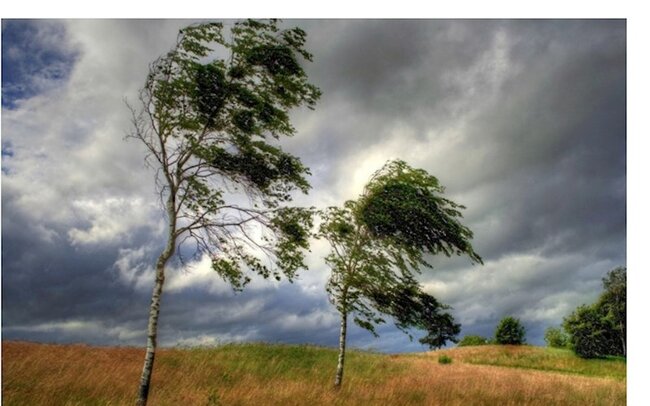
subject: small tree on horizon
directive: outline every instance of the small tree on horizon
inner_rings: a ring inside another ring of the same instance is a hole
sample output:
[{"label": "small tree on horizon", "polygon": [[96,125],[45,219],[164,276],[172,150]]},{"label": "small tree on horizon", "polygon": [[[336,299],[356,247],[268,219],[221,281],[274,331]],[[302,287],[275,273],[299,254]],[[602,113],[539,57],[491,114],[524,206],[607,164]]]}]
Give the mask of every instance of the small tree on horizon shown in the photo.
[{"label": "small tree on horizon", "polygon": [[546,329],[544,337],[545,341],[549,347],[554,348],[567,348],[569,345],[569,337],[565,331],[560,327],[550,327]]},{"label": "small tree on horizon", "polygon": [[[310,186],[306,178],[308,171],[298,158],[282,150],[276,139],[296,133],[289,119],[289,110],[301,106],[312,107],[320,95],[319,89],[308,83],[301,61],[311,61],[311,56],[304,48],[306,33],[298,28],[281,30],[276,19],[265,22],[248,20],[235,23],[225,36],[220,22],[193,25],[180,30],[176,44],[169,52],[152,63],[144,86],[139,93],[140,107],[131,107],[134,129],[130,137],[141,141],[148,151],[146,162],[156,170],[156,185],[165,210],[167,242],[156,263],[154,287],[149,312],[146,353],[138,394],[138,406],[147,404],[156,346],[158,320],[167,264],[177,252],[180,244],[187,244],[197,256],[209,255],[213,270],[236,290],[241,290],[250,279],[246,271],[280,280],[282,274],[290,280],[300,268],[304,268],[304,252],[307,248],[312,219],[311,211],[287,206],[293,191],[307,192]],[[227,54],[225,58],[214,58],[213,46]]]},{"label": "small tree on horizon", "polygon": [[467,335],[463,337],[462,337],[460,341],[458,343],[458,347],[469,346],[473,346],[486,345],[490,343],[490,341],[488,338],[478,335]]},{"label": "small tree on horizon", "polygon": [[449,314],[441,311],[447,308],[429,295],[423,293],[415,277],[420,266],[431,267],[423,254],[468,255],[473,262],[483,263],[479,255],[474,252],[469,241],[473,236],[471,231],[458,221],[463,207],[441,196],[444,190],[435,177],[420,169],[413,169],[402,160],[390,161],[374,174],[357,201],[348,201],[341,207],[331,207],[321,212],[322,220],[318,236],[327,240],[333,249],[325,259],[332,271],[326,288],[331,301],[336,307],[341,317],[339,343],[339,353],[334,387],[341,387],[344,370],[348,315],[353,314],[356,324],[376,335],[375,325],[384,322],[381,313],[395,318],[397,327],[405,331],[411,327],[427,330],[427,335],[420,342],[437,347],[443,345],[447,340],[454,339],[460,328]]},{"label": "small tree on horizon", "polygon": [[522,324],[519,319],[509,316],[502,319],[497,326],[495,332],[495,343],[502,345],[520,345],[525,343],[525,328]]}]

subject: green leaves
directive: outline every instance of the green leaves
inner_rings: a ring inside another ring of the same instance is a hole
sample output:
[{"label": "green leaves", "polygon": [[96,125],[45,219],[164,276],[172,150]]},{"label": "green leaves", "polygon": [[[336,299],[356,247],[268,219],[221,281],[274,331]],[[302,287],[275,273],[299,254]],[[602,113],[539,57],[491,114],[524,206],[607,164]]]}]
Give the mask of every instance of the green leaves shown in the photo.
[{"label": "green leaves", "polygon": [[569,345],[569,337],[561,328],[555,327],[550,327],[545,330],[544,337],[545,341],[549,347],[556,348],[567,348]]},{"label": "green leaves", "polygon": [[490,340],[489,340],[485,337],[478,335],[466,335],[458,342],[458,346],[460,347],[467,346],[473,346],[486,345],[490,343]]},{"label": "green leaves", "polygon": [[252,65],[265,67],[272,76],[281,75],[298,75],[304,73],[289,45],[277,45],[265,46],[261,45],[251,49],[246,56],[246,62]]},{"label": "green leaves", "polygon": [[510,316],[507,316],[502,319],[497,326],[495,332],[495,340],[497,344],[507,345],[505,344],[514,345],[525,344],[525,329],[520,320]]},{"label": "green leaves", "polygon": [[595,358],[604,357],[608,355],[617,355],[622,354],[614,333],[609,324],[605,319],[601,308],[594,304],[580,306],[570,315],[565,318],[563,324],[564,328],[570,336],[570,345],[577,355],[584,358]]},{"label": "green leaves", "polygon": [[212,63],[210,64],[196,64],[194,67],[194,77],[195,85],[192,89],[191,97],[197,110],[198,122],[202,123],[206,128],[212,129],[216,129],[219,118],[219,114],[223,109],[227,101],[229,95],[229,91],[225,73],[223,63]]},{"label": "green leaves", "polygon": [[410,249],[432,254],[442,253],[448,256],[466,254],[475,262],[482,263],[482,259],[474,251],[469,241],[473,236],[472,232],[457,220],[462,217],[460,210],[465,208],[442,196],[444,190],[436,178],[421,170],[410,168],[404,161],[391,161],[379,170],[368,185],[358,207],[358,215],[373,237],[380,239],[386,239]]},{"label": "green leaves", "polygon": [[419,342],[433,348],[439,348],[445,345],[448,341],[457,342],[456,336],[460,333],[460,324],[455,323],[452,315],[446,312],[450,307],[441,303],[434,297],[422,291],[416,280],[404,281],[392,290],[374,292],[372,299],[376,307],[383,313],[392,316],[398,328],[407,333],[413,328],[423,330],[427,333],[424,337],[420,338]]},{"label": "green leaves", "polygon": [[294,277],[296,272],[301,268],[306,268],[303,251],[309,249],[309,239],[311,235],[311,230],[313,226],[313,209],[294,208],[284,208],[276,211],[270,225],[277,237],[277,251],[276,253],[278,266],[290,280]]}]

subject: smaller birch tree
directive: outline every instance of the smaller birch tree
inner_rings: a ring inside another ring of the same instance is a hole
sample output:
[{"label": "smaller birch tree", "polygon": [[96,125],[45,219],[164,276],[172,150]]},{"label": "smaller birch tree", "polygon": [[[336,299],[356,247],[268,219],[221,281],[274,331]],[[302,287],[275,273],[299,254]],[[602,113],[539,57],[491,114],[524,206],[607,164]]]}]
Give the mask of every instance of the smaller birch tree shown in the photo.
[{"label": "smaller birch tree", "polygon": [[348,201],[341,207],[331,207],[321,212],[322,222],[319,228],[318,237],[326,239],[332,248],[325,260],[331,269],[327,290],[330,300],[336,307],[340,315],[339,353],[334,387],[341,387],[344,371],[348,318],[351,314],[356,324],[376,335],[375,325],[385,322],[383,315],[393,316],[397,327],[405,331],[412,327],[424,329],[429,333],[421,342],[434,346],[441,346],[458,333],[460,326],[454,323],[450,314],[440,312],[446,308],[431,296],[423,293],[416,278],[420,267],[431,267],[424,254],[467,255],[474,262],[482,263],[480,256],[475,253],[469,241],[473,236],[471,231],[459,222],[463,207],[441,196],[444,190],[435,177],[420,169],[413,169],[402,160],[390,161],[374,174],[357,201]]}]

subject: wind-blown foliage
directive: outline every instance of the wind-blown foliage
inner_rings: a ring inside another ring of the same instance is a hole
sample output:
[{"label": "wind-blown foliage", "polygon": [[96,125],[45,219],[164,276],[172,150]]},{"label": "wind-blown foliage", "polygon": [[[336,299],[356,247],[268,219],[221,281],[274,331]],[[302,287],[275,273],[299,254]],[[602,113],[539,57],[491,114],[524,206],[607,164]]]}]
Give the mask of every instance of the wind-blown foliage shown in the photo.
[{"label": "wind-blown foliage", "polygon": [[480,256],[474,252],[470,242],[474,234],[458,220],[463,217],[461,211],[465,207],[443,197],[444,190],[437,178],[429,174],[425,170],[412,168],[402,160],[395,160],[388,163],[375,174],[367,186],[360,201],[358,215],[370,234],[375,238],[382,240],[390,240],[391,244],[398,246],[409,260],[420,265],[429,266],[423,259],[423,254],[468,255],[473,262],[483,263]]},{"label": "wind-blown foliage", "polygon": [[460,333],[461,325],[455,322],[452,315],[444,311],[450,309],[450,306],[441,303],[434,297],[422,291],[417,282],[409,285],[400,285],[397,291],[387,292],[373,292],[372,301],[379,311],[392,317],[397,327],[411,337],[410,330],[414,328],[426,331],[426,335],[418,340],[419,342],[432,348],[441,348],[448,342],[458,342],[456,337]]},{"label": "wind-blown foliage", "polygon": [[[301,268],[312,222],[310,210],[286,206],[293,191],[307,192],[310,186],[305,177],[309,172],[298,158],[282,150],[277,141],[281,136],[291,136],[296,132],[289,119],[289,110],[303,105],[312,108],[320,95],[318,88],[308,82],[302,66],[303,61],[311,61],[311,56],[304,48],[306,33],[298,28],[281,30],[276,20],[265,22],[248,20],[235,23],[227,34],[221,23],[193,25],[181,30],[174,48],[152,64],[144,86],[140,93],[141,108],[132,107],[134,130],[131,136],[142,142],[148,150],[147,162],[157,171],[156,182],[168,221],[167,244],[157,261],[156,280],[150,314],[147,355],[140,391],[140,405],[146,402],[156,336],[159,302],[163,284],[165,266],[180,244],[193,245],[195,256],[208,255],[212,261],[212,268],[237,291],[250,280],[247,269],[264,277],[280,278],[283,273],[289,280]],[[226,57],[214,58],[216,48]]]},{"label": "wind-blown foliage", "polygon": [[358,201],[346,201],[343,207],[331,207],[321,212],[322,220],[318,235],[330,243],[332,250],[325,260],[332,270],[327,289],[330,299],[341,315],[340,353],[335,386],[340,386],[342,380],[348,315],[352,313],[356,324],[376,335],[375,325],[385,322],[383,315],[393,316],[398,328],[406,331],[410,328],[425,329],[428,334],[420,341],[433,347],[439,347],[449,340],[454,340],[460,328],[451,315],[441,311],[447,308],[431,296],[422,292],[415,277],[420,266],[431,267],[424,254],[467,254],[473,262],[483,263],[468,241],[472,238],[472,232],[458,221],[463,207],[441,196],[444,190],[439,184],[436,178],[419,169],[413,169],[403,161],[390,161],[374,174]]}]

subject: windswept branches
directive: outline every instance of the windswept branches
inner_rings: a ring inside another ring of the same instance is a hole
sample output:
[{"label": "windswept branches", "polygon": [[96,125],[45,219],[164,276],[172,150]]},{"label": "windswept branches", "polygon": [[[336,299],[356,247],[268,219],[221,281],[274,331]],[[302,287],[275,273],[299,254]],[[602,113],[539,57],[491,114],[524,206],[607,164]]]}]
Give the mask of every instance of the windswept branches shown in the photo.
[{"label": "windswept branches", "polygon": [[449,310],[450,306],[441,303],[434,297],[422,291],[416,280],[403,283],[393,290],[373,292],[373,301],[378,309],[383,313],[390,315],[395,321],[396,326],[411,337],[410,330],[415,329],[424,330],[427,334],[419,339],[420,343],[427,345],[431,348],[440,348],[448,342],[458,342],[457,336],[460,332],[461,325],[455,322],[452,315],[444,310]]},{"label": "windswept branches", "polygon": [[306,177],[310,172],[298,158],[282,150],[277,140],[282,136],[292,136],[296,132],[289,119],[289,110],[302,106],[313,108],[321,91],[309,82],[301,64],[311,60],[311,55],[304,48],[307,34],[299,28],[281,29],[276,19],[267,22],[247,20],[233,24],[228,34],[221,23],[208,23],[189,26],[180,31],[175,46],[165,55],[153,62],[139,97],[140,107],[131,107],[134,132],[130,136],[142,142],[148,150],[147,163],[156,169],[156,182],[168,221],[168,245],[160,258],[150,316],[148,353],[142,378],[140,404],[146,403],[155,340],[159,298],[162,291],[165,264],[174,254],[179,243],[194,243],[197,255],[209,255],[213,269],[237,291],[249,281],[248,271],[266,277],[281,278],[282,273],[290,280],[300,268],[304,268],[304,253],[308,248],[307,236],[311,225],[311,210],[281,207],[291,201],[291,194],[296,191],[307,193],[310,187]]},{"label": "windswept branches", "polygon": [[[164,201],[170,196],[174,196],[174,214],[178,221],[175,237],[183,236],[185,241],[194,240],[198,249],[216,259],[215,269],[226,278],[235,268],[239,274],[247,267],[265,276],[276,275],[268,266],[280,267],[290,278],[302,265],[302,257],[288,254],[288,248],[305,249],[305,244],[289,244],[291,237],[285,233],[281,219],[288,219],[286,211],[279,208],[281,204],[289,202],[293,191],[307,192],[310,186],[306,179],[309,171],[299,159],[267,141],[267,137],[291,136],[296,132],[289,121],[289,110],[300,105],[313,107],[321,92],[308,82],[301,64],[312,57],[304,48],[306,34],[299,28],[281,30],[276,19],[265,22],[248,20],[234,24],[227,36],[221,23],[210,23],[190,26],[181,30],[174,48],[152,64],[140,97],[141,109],[132,108],[134,128],[133,136],[145,144],[151,157],[149,161],[160,173],[157,183]],[[208,60],[216,48],[230,54],[227,58]],[[234,199],[251,201],[253,208],[225,202]],[[309,224],[303,220],[293,222],[295,230]],[[242,276],[241,281],[232,285],[239,289],[247,279]],[[259,254],[269,260],[260,262],[252,258]]]}]

